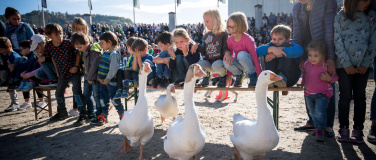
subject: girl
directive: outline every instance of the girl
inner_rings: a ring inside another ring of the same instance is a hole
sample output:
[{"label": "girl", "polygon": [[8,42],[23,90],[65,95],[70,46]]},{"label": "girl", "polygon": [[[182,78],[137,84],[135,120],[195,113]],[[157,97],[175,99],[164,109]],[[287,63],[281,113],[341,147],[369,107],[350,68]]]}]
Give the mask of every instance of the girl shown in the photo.
[{"label": "girl", "polygon": [[189,38],[189,35],[186,30],[181,28],[176,28],[178,29],[173,30],[173,41],[176,47],[176,51],[174,53],[173,49],[173,45],[168,48],[168,52],[170,55],[170,57],[163,58],[157,57],[153,59],[153,62],[157,64],[162,64],[160,63],[168,64],[172,74],[171,77],[172,82],[175,82],[176,85],[182,85],[189,67],[190,64],[197,63],[200,59],[200,55],[197,49],[197,46],[195,42]]},{"label": "girl", "polygon": [[[365,88],[366,88],[368,78],[369,68],[376,53],[376,12],[370,9],[370,0],[344,0],[344,8],[336,15],[334,24],[335,34],[334,34],[337,59],[337,73],[339,77],[339,85],[340,95],[338,107],[339,117],[338,115],[340,127],[338,141],[343,142],[363,143],[363,131],[365,118],[366,106]],[[349,111],[351,99],[354,99],[354,123],[351,137],[349,137]]]},{"label": "girl", "polygon": [[[209,72],[214,72],[218,73],[219,81],[217,84],[218,87],[225,87],[226,83],[226,70],[223,64],[223,59],[226,54],[230,58],[230,53],[227,47],[227,39],[228,35],[225,31],[225,29],[222,23],[221,17],[218,9],[210,9],[205,12],[203,16],[204,21],[205,25],[205,31],[206,33],[203,39],[203,47],[199,46],[199,50],[204,57],[202,61],[201,59],[198,63],[204,71]],[[210,74],[207,74],[208,76],[204,78],[201,84],[202,87],[209,87]]]},{"label": "girl", "polygon": [[326,112],[330,99],[333,95],[333,89],[331,84],[337,81],[339,77],[335,74],[329,75],[326,69],[325,64],[327,49],[325,42],[321,41],[312,41],[308,46],[308,60],[304,64],[305,74],[304,72],[302,83],[305,87],[304,94],[306,105],[310,112],[309,113],[313,120],[315,128],[314,133],[316,137],[316,141],[324,141],[324,130],[327,126],[327,112]]},{"label": "girl", "polygon": [[250,82],[247,87],[253,87],[256,85],[257,77],[261,72],[261,68],[260,63],[257,57],[257,52],[256,54],[254,39],[250,36],[243,32],[246,32],[248,28],[247,21],[245,14],[241,12],[236,12],[231,14],[227,22],[227,27],[228,31],[231,35],[227,40],[228,49],[232,55],[228,54],[225,55],[223,65],[224,63],[225,68],[233,74],[235,78],[234,87],[242,87],[242,82],[246,74],[250,78]]}]

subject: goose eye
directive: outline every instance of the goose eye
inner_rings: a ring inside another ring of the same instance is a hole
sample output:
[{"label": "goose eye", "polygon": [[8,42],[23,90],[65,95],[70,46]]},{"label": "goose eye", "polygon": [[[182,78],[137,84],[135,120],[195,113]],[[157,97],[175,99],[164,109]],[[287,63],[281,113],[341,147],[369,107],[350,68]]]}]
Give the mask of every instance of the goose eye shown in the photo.
[{"label": "goose eye", "polygon": [[267,73],[264,74],[267,75]]}]

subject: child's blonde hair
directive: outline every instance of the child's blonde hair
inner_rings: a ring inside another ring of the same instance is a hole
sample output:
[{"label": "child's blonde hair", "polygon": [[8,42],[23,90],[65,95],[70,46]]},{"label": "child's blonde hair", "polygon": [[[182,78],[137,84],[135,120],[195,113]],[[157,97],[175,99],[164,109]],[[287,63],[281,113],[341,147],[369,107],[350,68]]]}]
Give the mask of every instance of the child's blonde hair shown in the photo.
[{"label": "child's blonde hair", "polygon": [[84,26],[84,30],[85,29],[83,33],[86,35],[88,35],[88,26],[85,20],[80,17],[75,17],[72,23],[72,32],[75,33],[76,31],[76,29],[77,25],[81,25]]},{"label": "child's blonde hair", "polygon": [[205,33],[210,32],[211,32],[215,35],[221,34],[220,33],[225,31],[225,29],[221,19],[220,12],[218,9],[210,9],[206,11],[205,11],[203,15],[210,16],[212,17],[214,21],[213,28],[212,30],[208,30],[207,26],[206,28],[205,26],[205,31],[204,31]]},{"label": "child's blonde hair", "polygon": [[[235,12],[231,14],[228,19],[229,20],[231,19],[234,23],[235,24],[234,29],[236,33],[243,33],[247,31],[248,30],[248,26],[247,19],[244,13],[242,12]],[[227,27],[228,25],[228,20],[227,22]]]},{"label": "child's blonde hair", "polygon": [[176,28],[178,29],[175,29],[172,31],[174,39],[176,37],[182,37],[188,39],[190,44],[193,44],[193,42],[190,38],[188,33],[185,29],[181,28]]}]

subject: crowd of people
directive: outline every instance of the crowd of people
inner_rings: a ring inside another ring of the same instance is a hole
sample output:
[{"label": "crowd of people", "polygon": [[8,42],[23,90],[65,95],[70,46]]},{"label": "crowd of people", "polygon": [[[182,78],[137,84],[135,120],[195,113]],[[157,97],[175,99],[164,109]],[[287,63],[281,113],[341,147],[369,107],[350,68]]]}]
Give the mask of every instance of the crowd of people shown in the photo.
[{"label": "crowd of people", "polygon": [[[296,127],[296,131],[313,130],[317,141],[324,141],[326,137],[334,137],[335,134],[333,130],[335,111],[334,83],[338,81],[340,94],[338,110],[340,127],[338,141],[344,142],[363,143],[363,133],[366,109],[365,90],[370,69],[376,54],[376,15],[374,1],[366,0],[346,0],[342,9],[338,13],[336,0],[300,0],[295,5],[291,14],[263,15],[261,30],[255,29],[255,18],[248,18],[241,12],[232,13],[223,25],[218,9],[207,10],[203,15],[204,23],[183,25],[170,32],[167,24],[116,25],[115,27],[104,24],[87,24],[82,18],[76,17],[71,25],[67,24],[64,28],[54,22],[38,29],[21,22],[21,14],[15,9],[9,6],[5,12],[5,16],[9,21],[7,25],[2,24],[3,32],[0,39],[0,50],[2,63],[0,65],[2,85],[8,85],[11,104],[5,111],[25,110],[31,107],[29,91],[35,86],[56,86],[57,114],[50,120],[61,120],[68,117],[64,96],[64,92],[70,81],[73,85],[74,107],[69,113],[80,115],[74,126],[80,126],[89,121],[94,125],[106,124],[110,100],[115,107],[121,120],[125,110],[119,98],[128,97],[129,88],[138,84],[138,73],[145,63],[152,68],[152,73],[148,75],[148,85],[157,88],[164,88],[169,84],[184,85],[185,75],[190,65],[197,63],[208,73],[196,86],[201,87],[209,86],[212,73],[217,73],[215,85],[219,87],[242,87],[244,78],[249,78],[248,87],[255,87],[258,76],[263,69],[270,70],[283,78],[268,87],[288,87],[296,85],[300,77],[304,88],[304,96],[309,119],[305,125]],[[376,97],[374,93],[371,105],[371,116],[372,126],[367,137],[369,141],[376,141]],[[349,111],[351,99],[354,99],[354,124],[351,137],[349,127]],[[42,108],[46,106],[42,94],[38,94],[39,101],[37,105]],[[20,107],[17,92],[22,91],[25,101]],[[265,68],[261,68],[260,62],[265,62]],[[82,76],[84,81],[82,90]]]}]

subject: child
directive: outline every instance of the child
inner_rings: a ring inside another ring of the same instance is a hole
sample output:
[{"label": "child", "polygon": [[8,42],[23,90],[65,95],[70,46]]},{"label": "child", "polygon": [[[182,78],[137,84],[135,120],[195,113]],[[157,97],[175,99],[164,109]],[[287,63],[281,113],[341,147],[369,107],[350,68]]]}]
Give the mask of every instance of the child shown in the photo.
[{"label": "child", "polygon": [[[33,107],[30,101],[30,91],[39,81],[38,79],[34,77],[35,75],[35,71],[41,67],[37,61],[34,51],[29,51],[31,50],[30,46],[30,42],[29,40],[25,40],[19,44],[19,47],[21,51],[21,55],[27,57],[27,60],[22,63],[20,63],[16,69],[20,71],[20,75],[23,80],[21,80],[21,84],[20,85],[16,90],[21,92],[22,90],[25,101],[20,107],[19,110],[25,110]],[[47,105],[44,101],[43,96],[44,95],[39,92],[37,92],[38,97],[39,101],[36,105],[43,108]],[[36,35],[31,36],[31,40],[33,40]]]},{"label": "child", "polygon": [[196,50],[197,46],[195,42],[189,38],[189,35],[186,30],[181,28],[176,28],[178,29],[173,30],[173,42],[177,49],[174,53],[173,48],[172,46],[168,48],[168,52],[171,56],[167,58],[155,58],[155,62],[157,63],[161,63],[168,64],[172,74],[171,78],[172,82],[175,82],[175,85],[183,85],[186,74],[190,65],[196,63],[200,60],[200,54],[198,50]]},{"label": "child", "polygon": [[231,36],[227,40],[227,44],[231,54],[232,54],[232,57],[228,56],[224,56],[224,65],[226,69],[232,73],[235,77],[234,87],[241,87],[246,74],[250,79],[250,83],[249,81],[248,87],[254,87],[257,81],[257,77],[261,72],[261,67],[257,55],[255,48],[255,44],[252,37],[245,33],[248,28],[246,17],[244,13],[238,12],[234,12],[236,13],[231,14],[227,22],[227,28]]},{"label": "child", "polygon": [[120,120],[122,117],[124,112],[124,108],[122,104],[120,99],[113,99],[114,95],[116,94],[117,86],[116,74],[120,65],[121,57],[118,50],[115,49],[118,43],[118,39],[114,33],[110,31],[107,31],[100,36],[100,42],[102,46],[104,51],[100,60],[98,71],[98,80],[100,83],[100,101],[101,107],[97,110],[96,114],[97,118],[94,118],[90,124],[103,125],[107,122],[107,118],[110,102],[111,101],[117,110]]},{"label": "child", "polygon": [[34,50],[36,55],[38,59],[38,62],[40,65],[42,67],[35,72],[35,77],[42,81],[38,84],[41,86],[57,86],[57,79],[58,79],[55,67],[54,67],[51,56],[46,50],[46,45],[47,41],[45,36],[43,35],[37,34],[32,37],[31,51],[32,50]]},{"label": "child", "polygon": [[300,57],[303,53],[303,48],[296,43],[290,39],[291,31],[290,27],[283,25],[277,25],[272,29],[271,34],[272,40],[269,45],[265,45],[261,46],[256,49],[257,55],[261,56],[265,56],[265,70],[270,70],[282,77],[283,79],[273,83],[268,87],[288,87],[292,86],[296,84],[300,77],[300,73],[298,61],[296,58]]},{"label": "child", "polygon": [[[165,88],[170,82],[171,74],[167,65],[162,63],[158,64],[157,62],[156,75],[156,77],[154,81],[153,87],[156,88]],[[157,43],[160,48],[161,52],[158,57],[163,58],[170,57],[170,56],[167,50],[171,46],[173,39],[172,40],[172,35],[170,32],[166,32],[166,31],[162,33],[158,36]]]},{"label": "child", "polygon": [[[8,67],[8,73],[9,71],[14,73],[12,69],[20,63],[24,61],[24,59],[17,53],[13,51],[12,46],[12,45],[9,39],[5,37],[0,37],[0,54],[1,54],[6,57],[6,64]],[[13,87],[8,87],[7,91],[9,92],[11,103],[4,111],[6,112],[15,111],[19,108],[19,104],[17,92],[15,90],[17,87],[17,83],[16,85],[17,80],[15,79],[15,75],[13,75],[13,79],[12,80],[12,76],[9,79],[9,85]],[[10,74],[11,75],[12,75],[12,73]]]},{"label": "child", "polygon": [[[67,87],[70,81],[73,85],[73,93],[78,107],[85,107],[86,103],[82,94],[81,85],[81,75],[79,72],[80,59],[80,55],[76,49],[72,46],[69,40],[63,40],[62,28],[59,24],[51,23],[45,26],[45,30],[46,36],[53,40],[46,43],[46,51],[51,55],[53,63],[55,67],[57,72],[58,80],[57,86],[55,94],[58,106],[57,107],[58,113],[54,116],[49,119],[54,120],[61,120],[67,118],[68,116],[67,110],[65,104],[64,92]],[[80,114],[79,119],[86,118],[84,114]]]},{"label": "child", "polygon": [[[363,137],[363,133],[366,109],[366,100],[365,91],[368,78],[369,68],[376,53],[376,12],[370,9],[370,1],[356,0],[344,0],[344,8],[336,14],[334,25],[335,32],[334,36],[335,40],[334,40],[337,56],[336,71],[339,78],[339,86],[340,96],[338,105],[339,133],[338,141],[343,142],[364,143]],[[349,137],[349,119],[350,101],[354,98],[354,123],[351,137]]]},{"label": "child", "polygon": [[310,115],[313,119],[313,122],[315,127],[314,133],[316,137],[316,141],[324,141],[324,130],[327,126],[327,112],[326,112],[330,99],[333,95],[333,89],[330,83],[334,83],[338,80],[338,76],[334,73],[335,74],[331,75],[326,72],[325,62],[326,58],[326,48],[325,42],[321,41],[312,41],[308,46],[308,60],[304,64],[305,74],[304,72],[302,83],[305,87],[304,92],[305,96],[305,101]]},{"label": "child", "polygon": [[[78,127],[84,124],[86,119],[92,119],[95,117],[94,108],[94,102],[95,101],[97,108],[100,109],[100,100],[99,83],[97,80],[97,74],[98,70],[99,62],[101,58],[101,47],[96,43],[91,44],[87,35],[82,32],[77,32],[72,35],[71,40],[72,45],[76,48],[82,53],[83,67],[83,72],[85,80],[84,81],[84,91],[83,95],[86,101],[87,109],[83,107],[81,108],[80,113],[82,115],[81,119],[79,118],[77,122],[74,123],[74,126]],[[93,99],[92,96],[94,96],[94,101]]]},{"label": "child", "polygon": [[[133,79],[131,78],[132,72],[132,66],[133,60],[134,58],[133,53],[131,50],[132,43],[133,43],[135,39],[138,39],[135,37],[130,37],[127,41],[125,45],[127,50],[130,54],[130,55],[125,62],[123,59],[123,68],[118,69],[116,76],[117,82],[117,86],[118,88],[115,95],[113,99],[127,98],[128,96],[129,91],[128,87],[124,87],[123,82],[123,80],[129,80]],[[124,59],[124,58],[125,57],[121,58]],[[127,81],[129,82],[131,81]]]},{"label": "child", "polygon": [[153,78],[154,78],[155,74],[155,66],[153,62],[153,57],[149,54],[147,54],[147,46],[148,44],[146,40],[139,38],[138,37],[132,44],[131,49],[133,53],[134,57],[132,68],[133,72],[132,73],[132,79],[138,82],[138,78],[139,69],[141,66],[143,62],[145,62],[149,63],[153,72],[148,75],[147,79],[148,85]]},{"label": "child", "polygon": [[[228,35],[225,31],[220,15],[219,10],[217,9],[210,9],[204,13],[203,17],[207,33],[204,35],[203,42],[203,47],[199,46],[199,50],[204,58],[198,62],[204,71],[209,72],[217,72],[219,80],[217,84],[218,87],[225,87],[226,83],[226,70],[224,66],[223,60],[225,56],[229,58],[231,57],[230,53],[227,47],[227,41]],[[208,87],[211,74],[207,74],[208,76],[204,78],[201,84],[202,87]]]}]

